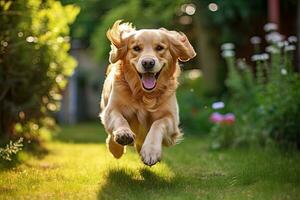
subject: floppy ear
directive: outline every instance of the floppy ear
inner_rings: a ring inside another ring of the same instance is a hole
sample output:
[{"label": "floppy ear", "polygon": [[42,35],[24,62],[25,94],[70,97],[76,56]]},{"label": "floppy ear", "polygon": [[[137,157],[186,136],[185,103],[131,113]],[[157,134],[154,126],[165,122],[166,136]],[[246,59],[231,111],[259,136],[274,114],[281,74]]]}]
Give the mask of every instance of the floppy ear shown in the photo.
[{"label": "floppy ear", "polygon": [[183,61],[185,62],[196,56],[196,53],[185,34],[181,32],[171,31],[169,31],[163,28],[159,29],[162,30],[164,34],[166,34],[170,43],[170,48],[171,52],[181,61]]},{"label": "floppy ear", "polygon": [[112,28],[107,31],[106,35],[109,40],[110,40],[111,44],[111,49],[109,59],[110,63],[114,63],[116,62],[126,55],[127,49],[127,41],[130,36],[132,36],[135,29],[132,25],[131,23],[123,23],[121,24],[122,21],[121,20],[117,20],[112,27]]}]

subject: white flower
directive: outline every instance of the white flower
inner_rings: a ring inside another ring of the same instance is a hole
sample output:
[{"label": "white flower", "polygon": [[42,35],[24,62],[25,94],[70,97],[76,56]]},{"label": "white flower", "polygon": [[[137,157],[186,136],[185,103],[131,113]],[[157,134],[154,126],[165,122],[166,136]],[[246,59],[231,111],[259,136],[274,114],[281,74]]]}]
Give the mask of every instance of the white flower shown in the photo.
[{"label": "white flower", "polygon": [[212,105],[212,108],[215,109],[220,109],[224,108],[225,105],[224,102],[220,102],[222,101],[218,102],[214,102]]},{"label": "white flower", "polygon": [[285,52],[292,51],[296,50],[296,46],[294,45],[289,45],[285,46],[284,50]]},{"label": "white flower", "polygon": [[245,59],[238,59],[237,62],[237,66],[242,70],[243,70],[247,68],[247,64],[245,63]]},{"label": "white flower", "polygon": [[233,43],[225,43],[221,45],[221,50],[225,51],[226,50],[233,50],[235,47]]},{"label": "white flower", "polygon": [[269,59],[269,55],[266,53],[262,53],[261,55],[260,53],[261,60],[268,60]]},{"label": "white flower", "polygon": [[269,59],[269,55],[267,53],[264,53],[260,54],[254,54],[251,58],[252,61],[265,61]]},{"label": "white flower", "polygon": [[288,39],[289,42],[292,43],[296,43],[298,40],[296,36],[289,36]]},{"label": "white flower", "polygon": [[253,44],[260,44],[261,42],[261,38],[257,36],[254,36],[250,38],[250,42]]},{"label": "white flower", "polygon": [[259,54],[255,54],[251,56],[251,60],[254,61],[256,61],[260,60],[260,55]]},{"label": "white flower", "polygon": [[268,34],[265,36],[266,41],[270,43],[277,43],[283,40],[283,35],[279,34],[281,33],[276,32],[272,32]]},{"label": "white flower", "polygon": [[282,70],[281,68],[281,73],[282,75],[286,75],[287,74],[287,70],[283,68]]},{"label": "white flower", "polygon": [[264,25],[264,30],[267,32],[274,31],[278,29],[278,25],[274,23],[268,23]]},{"label": "white flower", "polygon": [[273,46],[267,46],[265,49],[265,51],[271,54],[276,54],[280,53],[279,49]]},{"label": "white flower", "polygon": [[222,53],[222,57],[224,58],[233,57],[235,54],[235,52],[231,50],[224,50]]},{"label": "white flower", "polygon": [[281,41],[275,44],[280,48],[282,48],[290,44],[286,41]]}]

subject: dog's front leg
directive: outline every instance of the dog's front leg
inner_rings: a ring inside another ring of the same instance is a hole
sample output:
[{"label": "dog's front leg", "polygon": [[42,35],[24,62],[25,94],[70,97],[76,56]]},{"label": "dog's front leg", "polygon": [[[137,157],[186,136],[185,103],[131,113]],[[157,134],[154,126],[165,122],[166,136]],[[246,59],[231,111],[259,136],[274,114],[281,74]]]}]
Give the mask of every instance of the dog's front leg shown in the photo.
[{"label": "dog's front leg", "polygon": [[112,139],[116,142],[121,145],[126,145],[130,144],[134,141],[135,135],[131,130],[129,125],[127,121],[124,117],[119,111],[107,109],[104,114],[102,119],[105,129],[112,135]]},{"label": "dog's front leg", "polygon": [[168,134],[173,131],[172,123],[172,119],[169,117],[165,117],[158,120],[154,121],[146,137],[140,153],[142,161],[146,164],[146,165],[151,166],[155,164],[160,161],[162,153],[162,142],[165,135],[166,134]]}]

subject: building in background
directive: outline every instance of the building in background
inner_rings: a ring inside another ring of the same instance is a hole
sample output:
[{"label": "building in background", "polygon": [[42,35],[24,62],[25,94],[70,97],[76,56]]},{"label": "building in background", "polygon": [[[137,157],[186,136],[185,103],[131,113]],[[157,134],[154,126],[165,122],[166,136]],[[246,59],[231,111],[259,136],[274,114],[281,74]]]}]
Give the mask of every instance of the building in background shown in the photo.
[{"label": "building in background", "polygon": [[105,65],[99,66],[93,59],[90,52],[87,49],[79,40],[73,40],[72,43],[72,48],[71,53],[73,57],[78,61],[78,65],[74,73],[70,78],[67,86],[63,94],[63,98],[61,102],[61,110],[57,114],[57,119],[59,123],[70,124],[78,123],[78,122],[90,120],[98,120],[99,111],[99,105],[102,85],[104,78]]}]

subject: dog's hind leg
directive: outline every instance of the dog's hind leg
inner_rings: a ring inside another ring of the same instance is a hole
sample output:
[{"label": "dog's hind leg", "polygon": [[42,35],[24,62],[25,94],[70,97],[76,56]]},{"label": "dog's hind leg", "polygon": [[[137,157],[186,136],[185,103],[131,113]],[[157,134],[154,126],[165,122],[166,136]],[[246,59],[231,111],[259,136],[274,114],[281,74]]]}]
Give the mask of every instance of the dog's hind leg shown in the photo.
[{"label": "dog's hind leg", "polygon": [[125,149],[124,149],[125,147],[119,144],[114,141],[113,136],[112,138],[110,134],[109,134],[106,140],[107,147],[113,156],[118,159],[119,158],[123,155]]}]

